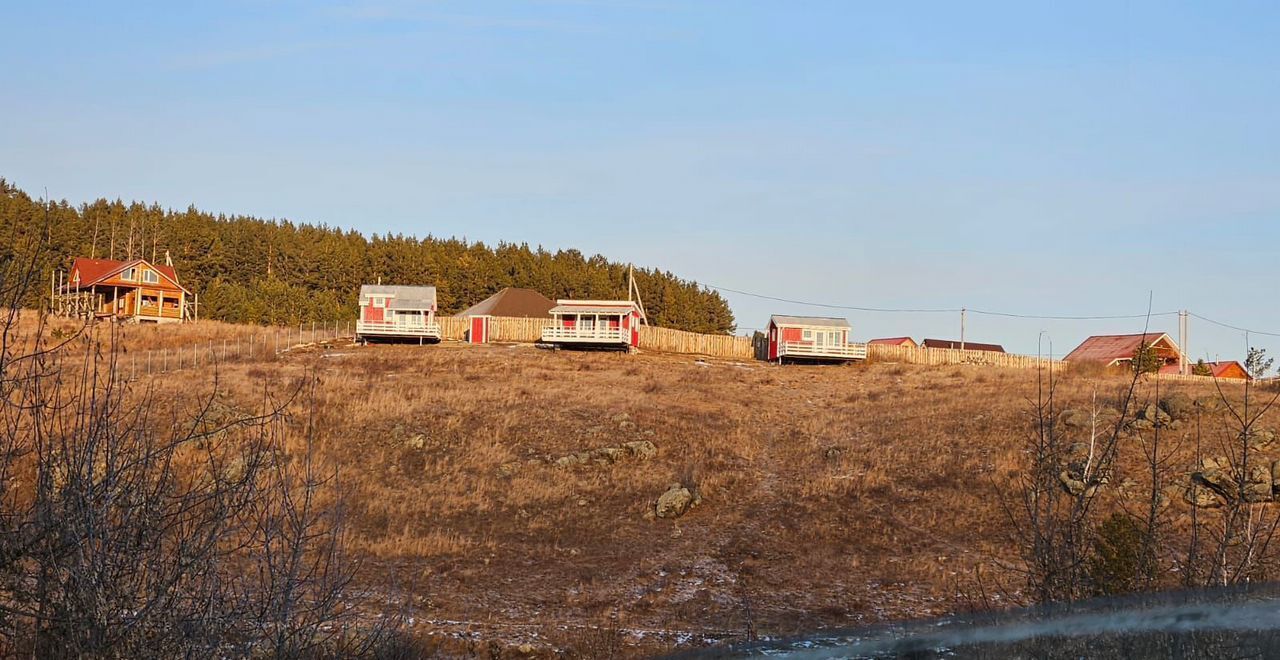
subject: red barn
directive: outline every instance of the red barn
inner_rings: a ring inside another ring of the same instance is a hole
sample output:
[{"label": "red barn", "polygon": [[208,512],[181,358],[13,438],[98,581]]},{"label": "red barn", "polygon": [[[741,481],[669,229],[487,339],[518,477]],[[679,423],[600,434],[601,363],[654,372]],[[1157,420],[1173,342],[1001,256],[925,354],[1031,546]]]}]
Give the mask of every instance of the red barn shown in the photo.
[{"label": "red barn", "polygon": [[639,326],[645,320],[639,306],[634,301],[604,300],[558,300],[556,306],[549,310],[552,322],[542,329],[541,342],[558,346],[570,346],[630,349],[639,345]]},{"label": "red barn", "polygon": [[844,361],[867,358],[867,345],[849,342],[851,327],[846,319],[840,318],[773,315],[770,319],[767,330],[768,348],[768,360],[773,361]]}]

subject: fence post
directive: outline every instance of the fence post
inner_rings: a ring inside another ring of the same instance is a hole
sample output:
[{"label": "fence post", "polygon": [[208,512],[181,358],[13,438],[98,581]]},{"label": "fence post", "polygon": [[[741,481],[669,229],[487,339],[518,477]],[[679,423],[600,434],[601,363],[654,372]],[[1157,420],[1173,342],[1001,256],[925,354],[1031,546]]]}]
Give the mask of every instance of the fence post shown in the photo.
[{"label": "fence post", "polygon": [[162,368],[161,373],[167,373],[167,357],[168,351],[166,347],[162,352]]}]

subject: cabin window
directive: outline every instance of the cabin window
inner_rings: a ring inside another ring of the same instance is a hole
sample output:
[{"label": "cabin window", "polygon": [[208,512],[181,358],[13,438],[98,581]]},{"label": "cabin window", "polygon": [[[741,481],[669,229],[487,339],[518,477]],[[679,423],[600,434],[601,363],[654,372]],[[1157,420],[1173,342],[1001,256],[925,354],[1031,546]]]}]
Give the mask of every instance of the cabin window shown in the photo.
[{"label": "cabin window", "polygon": [[151,295],[143,295],[141,302],[142,306],[147,307],[153,307],[158,305],[159,300],[157,296]]},{"label": "cabin window", "polygon": [[804,329],[802,332],[802,339],[805,341],[812,341],[813,337],[813,331],[809,329]]},{"label": "cabin window", "polygon": [[159,283],[159,276],[155,271],[151,270],[143,270],[142,275],[143,282],[148,283]]},{"label": "cabin window", "polygon": [[371,299],[371,306],[378,308],[383,308],[385,305],[385,298],[375,297]]},{"label": "cabin window", "polygon": [[136,269],[131,267],[123,271],[121,275],[121,279],[128,281],[134,281],[136,278]]}]

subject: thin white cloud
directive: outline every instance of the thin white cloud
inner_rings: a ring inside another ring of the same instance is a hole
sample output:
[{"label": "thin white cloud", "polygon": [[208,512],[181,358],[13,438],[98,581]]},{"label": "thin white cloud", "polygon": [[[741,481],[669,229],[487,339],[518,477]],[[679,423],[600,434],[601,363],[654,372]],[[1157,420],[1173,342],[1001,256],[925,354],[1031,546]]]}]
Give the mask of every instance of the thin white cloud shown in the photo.
[{"label": "thin white cloud", "polygon": [[440,10],[441,3],[407,2],[353,2],[331,7],[327,13],[339,19],[408,23],[433,23],[480,29],[543,31],[586,34],[602,32],[601,27],[595,24],[551,18],[520,16],[502,16],[458,13]]}]

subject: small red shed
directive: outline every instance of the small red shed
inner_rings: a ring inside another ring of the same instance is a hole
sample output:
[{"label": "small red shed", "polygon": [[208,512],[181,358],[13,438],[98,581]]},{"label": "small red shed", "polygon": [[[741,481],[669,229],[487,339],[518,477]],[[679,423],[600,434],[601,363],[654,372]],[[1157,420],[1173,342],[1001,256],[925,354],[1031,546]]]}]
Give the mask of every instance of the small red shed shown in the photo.
[{"label": "small red shed", "polygon": [[773,315],[770,319],[767,330],[768,346],[768,360],[773,361],[795,360],[816,361],[865,359],[867,354],[866,344],[849,342],[851,327],[846,319],[840,318]]},{"label": "small red shed", "polygon": [[556,306],[549,310],[551,320],[541,333],[541,342],[561,346],[572,346],[627,349],[639,346],[639,326],[645,320],[639,306],[633,301],[604,300],[557,300]]}]

